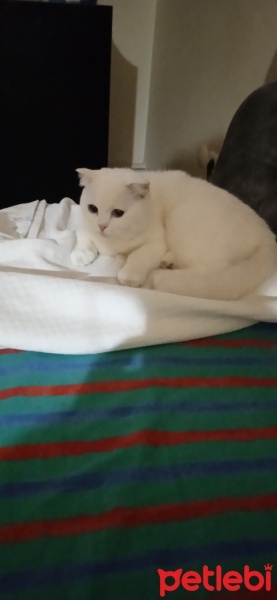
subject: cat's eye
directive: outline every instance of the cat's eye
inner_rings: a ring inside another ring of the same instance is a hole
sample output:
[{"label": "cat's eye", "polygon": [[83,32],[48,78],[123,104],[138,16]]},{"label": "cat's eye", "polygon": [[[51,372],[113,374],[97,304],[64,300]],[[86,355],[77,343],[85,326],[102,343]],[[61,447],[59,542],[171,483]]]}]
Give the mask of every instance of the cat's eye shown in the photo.
[{"label": "cat's eye", "polygon": [[96,206],[92,204],[89,204],[88,207],[89,212],[94,213],[92,214],[97,214],[98,212],[98,210]]},{"label": "cat's eye", "polygon": [[123,216],[124,215],[124,211],[120,209],[113,209],[112,214],[111,212],[112,216],[113,216],[118,218]]}]

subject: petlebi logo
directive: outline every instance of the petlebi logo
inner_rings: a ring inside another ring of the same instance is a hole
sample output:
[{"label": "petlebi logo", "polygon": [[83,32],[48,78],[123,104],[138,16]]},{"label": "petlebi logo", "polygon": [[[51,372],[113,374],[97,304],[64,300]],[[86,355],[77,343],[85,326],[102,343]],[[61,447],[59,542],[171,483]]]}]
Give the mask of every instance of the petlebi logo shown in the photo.
[{"label": "petlebi logo", "polygon": [[207,565],[203,565],[202,572],[192,570],[184,571],[181,568],[174,571],[166,571],[162,569],[157,570],[159,577],[159,587],[160,597],[164,597],[167,593],[176,591],[180,587],[189,592],[195,592],[201,587],[212,592],[225,590],[235,592],[240,590],[242,585],[251,592],[257,592],[263,589],[268,592],[271,592],[272,582],[272,572],[273,566],[268,563],[264,567],[264,572],[251,569],[249,565],[245,565],[242,572],[231,570],[224,573],[221,565],[217,565],[215,570],[210,569]]}]

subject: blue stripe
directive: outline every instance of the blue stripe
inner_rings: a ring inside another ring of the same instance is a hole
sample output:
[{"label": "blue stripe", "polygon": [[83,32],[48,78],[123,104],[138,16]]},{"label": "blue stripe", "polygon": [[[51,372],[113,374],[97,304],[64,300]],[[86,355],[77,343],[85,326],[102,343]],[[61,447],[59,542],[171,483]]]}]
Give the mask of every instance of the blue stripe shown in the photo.
[{"label": "blue stripe", "polygon": [[[263,568],[263,561],[272,561],[272,554],[277,551],[277,541],[265,539],[244,539],[233,542],[219,542],[212,544],[192,546],[184,546],[172,549],[168,548],[151,550],[145,553],[99,561],[76,563],[70,563],[25,570],[18,570],[0,577],[0,584],[1,594],[17,590],[21,591],[25,588],[44,588],[52,585],[61,586],[65,584],[73,584],[86,579],[91,582],[91,590],[93,594],[93,578],[99,576],[107,576],[122,573],[127,575],[131,572],[136,572],[143,569],[154,570],[161,568],[168,570],[179,568],[186,570],[187,566],[194,568],[193,562],[197,563],[196,568],[200,564],[210,564],[215,561],[220,565],[224,561],[234,559],[237,565],[239,559],[251,566],[250,559],[261,558],[261,572]],[[105,586],[105,581],[103,581],[103,594]]]},{"label": "blue stripe", "polygon": [[184,477],[207,476],[222,475],[229,476],[234,474],[252,472],[257,473],[263,471],[275,471],[277,467],[277,458],[273,457],[271,458],[252,460],[240,460],[214,461],[176,465],[138,468],[124,469],[110,473],[91,473],[58,479],[49,479],[45,481],[26,481],[18,483],[7,483],[0,486],[0,499],[17,498],[18,496],[57,492],[65,492],[63,493],[86,491],[98,489],[104,486],[109,487],[123,484],[127,484],[143,482],[165,482]]},{"label": "blue stripe", "polygon": [[37,413],[27,413],[7,414],[0,417],[0,427],[25,426],[43,426],[45,425],[78,422],[96,422],[97,420],[118,419],[133,417],[143,415],[150,413],[160,413],[164,412],[175,413],[191,413],[235,411],[236,412],[246,410],[277,410],[277,399],[261,400],[257,399],[226,401],[228,402],[207,400],[203,401],[195,399],[184,403],[173,401],[164,402],[160,400],[143,405],[125,406],[109,408],[94,408],[90,410],[76,410],[59,412]]},{"label": "blue stripe", "polygon": [[274,348],[275,356],[267,357],[263,358],[259,357],[240,357],[240,356],[228,358],[223,357],[211,358],[191,358],[176,356],[164,357],[160,356],[152,357],[143,357],[143,360],[136,360],[128,358],[122,358],[106,359],[102,360],[98,359],[94,361],[92,358],[85,358],[81,361],[74,362],[71,357],[66,361],[59,359],[52,362],[28,361],[21,364],[19,363],[0,368],[0,376],[16,375],[25,372],[29,373],[30,369],[34,372],[40,373],[55,372],[60,374],[63,371],[80,370],[82,375],[82,370],[89,369],[90,373],[94,370],[101,368],[106,368],[121,367],[130,370],[139,371],[142,367],[148,369],[153,366],[160,366],[164,365],[171,366],[198,367],[228,366],[241,367],[252,367],[256,366],[265,367],[277,367],[277,357],[276,348]]}]

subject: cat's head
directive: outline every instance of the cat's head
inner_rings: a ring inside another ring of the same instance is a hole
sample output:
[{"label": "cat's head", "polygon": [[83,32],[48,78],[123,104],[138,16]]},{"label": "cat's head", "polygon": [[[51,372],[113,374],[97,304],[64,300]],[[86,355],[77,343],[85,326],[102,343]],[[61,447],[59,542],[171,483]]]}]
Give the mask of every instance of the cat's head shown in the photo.
[{"label": "cat's head", "polygon": [[80,180],[80,184],[83,189],[80,202],[84,221],[91,231],[108,238],[129,237],[138,234],[149,225],[151,206],[149,199],[149,182],[140,174],[136,173],[130,169],[122,169],[118,168],[112,169],[106,168],[98,170],[92,170],[84,168],[77,169]]}]

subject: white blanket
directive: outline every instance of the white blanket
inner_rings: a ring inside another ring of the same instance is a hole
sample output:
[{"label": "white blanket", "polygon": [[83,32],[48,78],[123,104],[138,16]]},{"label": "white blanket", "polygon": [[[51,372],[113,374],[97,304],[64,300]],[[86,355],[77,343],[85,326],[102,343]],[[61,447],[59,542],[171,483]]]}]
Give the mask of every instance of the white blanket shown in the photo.
[{"label": "white blanket", "polygon": [[95,353],[125,348],[193,339],[233,331],[250,325],[259,320],[277,321],[277,275],[259,289],[255,294],[234,302],[203,300],[141,289],[132,289],[118,285],[116,277],[120,264],[118,259],[100,257],[91,265],[77,271],[70,262],[70,252],[75,243],[75,231],[79,208],[72,200],[65,198],[58,204],[48,205],[44,200],[16,206],[0,211],[0,347],[69,354]]}]

